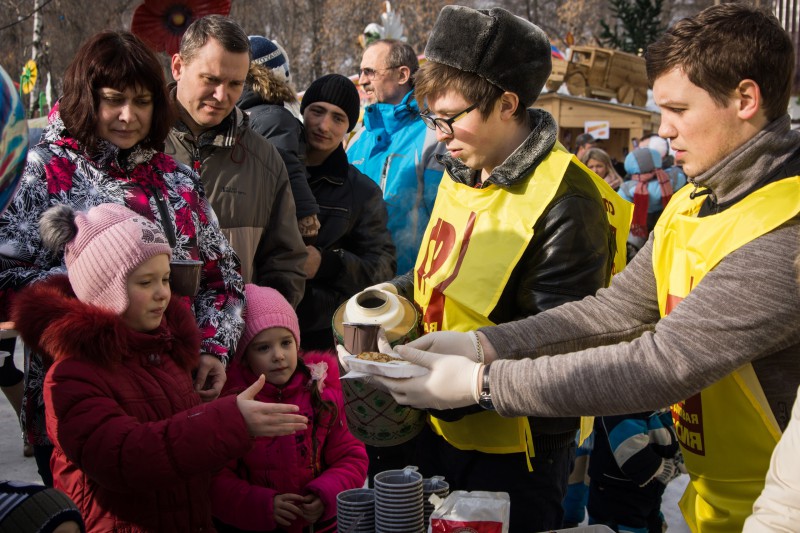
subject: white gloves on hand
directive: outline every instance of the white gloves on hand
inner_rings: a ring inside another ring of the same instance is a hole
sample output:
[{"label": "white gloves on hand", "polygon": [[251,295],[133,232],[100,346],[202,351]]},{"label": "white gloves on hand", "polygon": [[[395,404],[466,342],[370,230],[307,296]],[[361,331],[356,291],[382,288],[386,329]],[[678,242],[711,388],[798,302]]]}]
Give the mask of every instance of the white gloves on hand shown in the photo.
[{"label": "white gloves on hand", "polygon": [[474,362],[483,362],[483,357],[479,353],[479,343],[475,332],[438,331],[424,335],[408,344],[406,346],[422,351],[438,354],[455,354],[463,356]]},{"label": "white gloves on hand", "polygon": [[[479,399],[480,385],[479,381],[482,365],[460,355],[445,355],[418,350],[407,345],[396,347],[397,351],[402,358],[414,364],[428,368],[428,373],[418,377],[399,379],[377,376],[373,376],[373,384],[377,384],[382,389],[388,391],[399,404],[422,408],[430,408],[440,410],[462,407],[477,404]],[[471,344],[467,337],[467,342]]]}]

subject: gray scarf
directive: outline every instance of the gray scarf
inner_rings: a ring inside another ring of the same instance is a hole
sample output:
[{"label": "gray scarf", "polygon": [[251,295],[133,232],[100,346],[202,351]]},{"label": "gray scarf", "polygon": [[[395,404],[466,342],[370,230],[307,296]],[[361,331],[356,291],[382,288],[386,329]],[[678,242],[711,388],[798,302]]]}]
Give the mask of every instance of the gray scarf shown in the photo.
[{"label": "gray scarf", "polygon": [[715,198],[716,203],[722,205],[735,200],[754,188],[767,177],[778,171],[780,167],[800,156],[800,131],[790,130],[790,118],[787,114],[770,123],[752,138],[705,172],[689,181],[698,187],[709,189]]}]

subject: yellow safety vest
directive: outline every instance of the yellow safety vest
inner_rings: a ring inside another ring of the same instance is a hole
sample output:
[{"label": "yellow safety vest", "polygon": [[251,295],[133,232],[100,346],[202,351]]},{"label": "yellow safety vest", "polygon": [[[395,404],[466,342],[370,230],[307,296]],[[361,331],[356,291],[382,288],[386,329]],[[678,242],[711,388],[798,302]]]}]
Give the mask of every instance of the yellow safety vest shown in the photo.
[{"label": "yellow safety vest", "polygon": [[[752,367],[749,363],[694,396],[672,406],[673,417],[691,481],[679,503],[692,532],[707,533],[741,531],[745,519],[752,511],[753,503],[762,490],[772,451],[780,437],[781,432]],[[705,198],[690,199],[688,186],[674,195],[662,214],[654,230],[653,264],[661,317],[666,316],[727,255],[754,239],[773,230],[800,212],[800,175],[767,185],[721,213],[700,218],[696,217]]]},{"label": "yellow safety vest", "polygon": [[[533,226],[554,197],[569,165],[577,164],[591,176],[601,195],[617,241],[614,272],[622,269],[625,263],[626,241],[633,207],[559,145],[540,164],[529,178],[508,188],[491,185],[479,190],[457,182],[446,176],[442,179],[432,213],[414,269],[414,299],[422,311],[425,332],[444,330],[465,331],[493,324],[487,317],[496,305],[515,267],[533,238]],[[434,430],[456,448],[496,454],[527,452],[530,458],[534,454],[531,431],[526,417],[506,418],[490,411],[467,416],[456,422],[448,422],[432,417],[428,420]]]}]

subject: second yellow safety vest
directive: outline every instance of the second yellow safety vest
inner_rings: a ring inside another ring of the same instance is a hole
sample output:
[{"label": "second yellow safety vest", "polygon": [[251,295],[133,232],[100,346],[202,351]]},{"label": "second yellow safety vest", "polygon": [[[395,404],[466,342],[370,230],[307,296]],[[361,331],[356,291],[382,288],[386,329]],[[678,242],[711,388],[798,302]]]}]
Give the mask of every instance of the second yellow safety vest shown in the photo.
[{"label": "second yellow safety vest", "polygon": [[[672,406],[673,418],[691,480],[680,503],[685,519],[694,533],[725,533],[742,530],[745,518],[752,513],[753,503],[762,490],[772,451],[780,437],[781,432],[751,364],[747,364],[693,396]],[[654,230],[653,264],[661,316],[666,316],[701,283],[705,275],[730,253],[751,241],[773,230],[800,212],[800,177],[792,177],[767,185],[721,213],[700,218],[696,217],[706,196],[691,199],[688,187],[675,194],[663,212]]]}]

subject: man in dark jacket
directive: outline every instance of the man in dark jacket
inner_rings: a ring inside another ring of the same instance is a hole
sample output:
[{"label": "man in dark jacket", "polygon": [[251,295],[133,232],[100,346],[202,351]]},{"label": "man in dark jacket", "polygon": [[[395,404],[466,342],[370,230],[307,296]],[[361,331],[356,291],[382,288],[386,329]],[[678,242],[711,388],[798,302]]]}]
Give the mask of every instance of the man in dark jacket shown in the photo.
[{"label": "man in dark jacket", "polygon": [[[422,309],[425,332],[444,330],[464,331],[523,318],[592,294],[609,283],[612,273],[624,265],[625,240],[614,239],[627,234],[627,221],[623,215],[614,232],[604,206],[618,203],[607,211],[622,215],[627,208],[610,187],[557,143],[557,123],[546,111],[526,109],[535,101],[551,70],[549,39],[538,27],[499,8],[480,12],[450,5],[443,10],[425,49],[427,60],[416,76],[416,94],[425,123],[450,152],[441,159],[446,169],[413,272],[392,283]],[[562,507],[579,418],[504,418],[477,408],[463,411],[431,411],[429,426],[419,435],[417,463],[425,475],[444,474],[452,489],[504,491],[511,495],[511,531],[542,531],[561,527]],[[475,35],[495,36],[476,39]]]},{"label": "man in dark jacket", "polygon": [[368,286],[391,277],[396,269],[395,247],[387,226],[388,215],[380,187],[349,163],[342,144],[344,137],[354,126],[358,119],[360,104],[358,93],[353,83],[345,77],[337,74],[329,74],[314,81],[305,92],[300,108],[304,118],[307,144],[307,167],[311,189],[319,205],[321,228],[316,242],[308,247],[308,258],[305,265],[307,279],[305,296],[297,308],[305,349],[333,349],[332,318],[336,308],[348,298]]},{"label": "man in dark jacket", "polygon": [[299,230],[306,243],[311,242],[317,235],[319,228],[319,208],[309,187],[305,165],[305,142],[302,124],[295,114],[300,106],[292,83],[287,59],[281,47],[275,42],[260,36],[248,36],[252,57],[244,89],[236,105],[248,115],[250,127],[269,141],[278,151],[286,167],[295,203]]},{"label": "man in dark jacket", "polygon": [[217,14],[194,21],[182,38],[180,51],[172,57],[172,75],[178,83],[171,93],[179,116],[166,141],[166,153],[191,166],[199,173],[208,198],[218,217],[220,227],[240,259],[244,281],[275,288],[295,307],[303,295],[305,280],[303,270],[306,252],[297,224],[294,201],[285,166],[275,147],[248,127],[248,118],[235,104],[242,92],[250,63],[249,42],[243,30],[232,20]]}]

